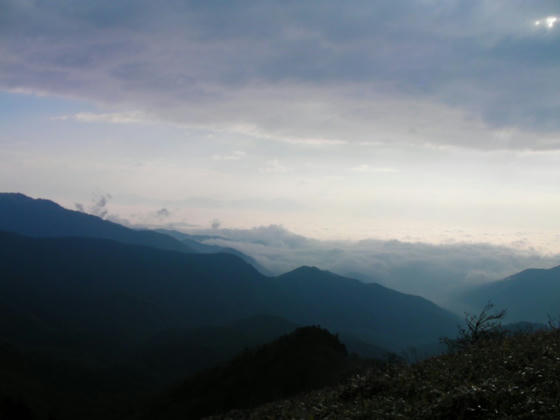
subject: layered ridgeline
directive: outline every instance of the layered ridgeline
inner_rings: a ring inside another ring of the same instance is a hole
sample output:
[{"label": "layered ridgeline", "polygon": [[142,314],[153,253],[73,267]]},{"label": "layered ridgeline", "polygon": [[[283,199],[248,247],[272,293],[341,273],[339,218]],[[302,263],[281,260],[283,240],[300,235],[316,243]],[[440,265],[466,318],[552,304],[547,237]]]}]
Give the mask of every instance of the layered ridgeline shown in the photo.
[{"label": "layered ridgeline", "polygon": [[482,285],[472,289],[461,296],[460,300],[465,304],[475,308],[480,308],[490,300],[498,308],[507,309],[507,322],[527,321],[532,322],[547,322],[549,314],[554,320],[558,321],[560,314],[560,266],[549,269],[529,269],[513,275],[502,280]]},{"label": "layered ridgeline", "polygon": [[19,399],[33,402],[35,412],[53,412],[54,418],[114,418],[124,418],[135,398],[151,394],[160,387],[229,358],[244,348],[264,343],[301,325],[320,325],[339,335],[350,351],[372,357],[384,357],[386,349],[398,351],[406,347],[435,344],[440,336],[453,335],[458,321],[455,316],[424,299],[399,293],[374,284],[366,284],[314,268],[304,267],[278,277],[266,277],[244,260],[233,254],[195,254],[181,241],[157,232],[133,230],[93,216],[67,210],[47,200],[34,200],[18,194],[5,194],[0,196],[0,254],[0,374],[4,378],[0,388],[0,399],[8,397],[8,406],[17,408]]},{"label": "layered ridgeline", "polygon": [[253,258],[231,247],[223,247],[215,245],[210,245],[203,242],[208,236],[192,235],[174,230],[166,229],[157,229],[156,231],[174,238],[180,241],[193,251],[197,253],[229,253],[239,257],[250,264],[263,274],[269,275],[270,271],[264,267]]},{"label": "layered ridgeline", "polygon": [[0,268],[3,274],[0,284],[0,301],[15,311],[32,309],[34,317],[49,325],[61,325],[64,329],[101,332],[108,338],[127,337],[123,341],[129,344],[164,329],[189,328],[205,325],[219,325],[259,314],[267,314],[282,317],[301,325],[319,324],[333,331],[347,334],[392,350],[399,350],[407,346],[419,346],[436,342],[440,336],[453,334],[458,320],[454,315],[419,297],[406,295],[374,284],[366,284],[314,268],[303,267],[276,278],[265,277],[238,257],[226,254],[188,254],[91,238],[31,238],[4,232],[0,236]]},{"label": "layered ridgeline", "polygon": [[0,231],[12,232],[35,237],[85,237],[110,239],[125,243],[135,244],[186,252],[194,252],[190,247],[170,236],[148,230],[135,230],[86,213],[66,209],[50,200],[40,199],[34,199],[19,193],[0,193]]},{"label": "layered ridgeline", "polygon": [[382,363],[368,362],[349,356],[347,350],[337,337],[318,327],[303,327],[268,344],[242,352],[226,364],[201,372],[165,393],[146,409],[143,418],[153,420],[194,419],[235,409],[250,408],[267,402],[286,398],[304,392],[335,384],[347,378],[352,374]]},{"label": "layered ridgeline", "polygon": [[175,231],[136,229],[132,229],[96,216],[77,211],[65,209],[53,201],[42,199],[34,199],[19,193],[0,193],[0,231],[12,232],[35,237],[86,237],[110,239],[121,242],[191,253],[231,253],[247,261],[260,271],[266,273],[265,269],[258,265],[255,260],[234,249],[208,245],[199,242],[188,235]]},{"label": "layered ridgeline", "polygon": [[[78,324],[81,317],[93,324],[106,323],[108,329],[134,322],[128,333],[159,330],[163,328],[187,328],[210,324],[222,324],[258,314],[268,314],[283,317],[301,325],[320,324],[328,328],[392,350],[399,350],[407,346],[419,346],[436,342],[441,335],[448,335],[454,331],[457,321],[454,315],[419,297],[402,294],[375,284],[367,284],[309,267],[303,267],[276,278],[265,277],[237,256],[220,254],[188,254],[168,251],[172,249],[183,251],[190,249],[183,242],[159,232],[133,230],[91,215],[67,210],[48,200],[35,200],[20,194],[0,194],[0,230],[38,237],[74,237],[70,238],[36,240],[12,235],[2,235],[3,262],[9,265],[6,270],[24,281],[17,282],[21,297],[27,293],[37,298],[39,307],[60,303],[55,310],[66,311],[59,319],[66,320],[74,308],[83,308],[73,322]],[[108,316],[102,317],[95,312],[102,307]],[[88,239],[83,237],[109,239],[119,242]],[[104,299],[101,307],[94,299]],[[3,298],[9,302],[9,289]],[[130,243],[147,246],[134,248]],[[10,282],[8,275],[2,287]],[[109,314],[117,319],[109,320]]]}]

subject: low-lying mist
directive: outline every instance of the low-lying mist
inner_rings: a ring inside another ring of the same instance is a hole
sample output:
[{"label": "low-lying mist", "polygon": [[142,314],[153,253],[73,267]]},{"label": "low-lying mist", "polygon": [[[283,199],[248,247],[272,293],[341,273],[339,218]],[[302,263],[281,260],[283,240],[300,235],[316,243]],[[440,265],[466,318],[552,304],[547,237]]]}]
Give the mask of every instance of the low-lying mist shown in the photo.
[{"label": "low-lying mist", "polygon": [[455,296],[469,287],[501,279],[528,268],[549,268],[560,264],[560,255],[543,255],[536,252],[480,243],[462,243],[438,245],[423,243],[410,243],[393,240],[377,240],[343,241],[310,239],[290,232],[278,225],[243,230],[239,229],[215,229],[191,231],[204,243],[234,248],[254,258],[273,274],[280,274],[304,265],[313,265],[325,270],[367,282],[376,282],[396,290],[425,297],[439,304],[461,312],[465,308],[459,307],[454,303]]}]

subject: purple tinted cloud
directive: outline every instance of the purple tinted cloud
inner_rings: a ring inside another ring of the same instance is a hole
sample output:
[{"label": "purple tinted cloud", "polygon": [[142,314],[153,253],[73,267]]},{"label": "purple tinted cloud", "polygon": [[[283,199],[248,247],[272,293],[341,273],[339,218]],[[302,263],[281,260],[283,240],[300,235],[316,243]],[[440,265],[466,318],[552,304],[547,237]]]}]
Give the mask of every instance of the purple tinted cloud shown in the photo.
[{"label": "purple tinted cloud", "polygon": [[[560,11],[557,1],[403,0],[343,2],[197,1],[158,3],[145,1],[85,2],[0,1],[0,88],[35,91],[80,97],[120,109],[138,110],[181,123],[221,128],[251,126],[262,135],[292,135],[296,132],[314,138],[346,136],[361,141],[379,127],[370,122],[380,118],[369,108],[388,98],[406,98],[405,102],[423,102],[458,110],[466,118],[478,119],[491,128],[527,131],[534,135],[514,138],[495,147],[518,148],[558,148],[560,144],[547,139],[539,144],[538,136],[553,136],[559,129],[560,56],[556,52],[560,31],[543,31],[532,24],[534,20]],[[429,135],[433,142],[470,147],[487,147],[488,142],[441,134]],[[387,109],[396,119],[408,120],[407,107],[401,104]],[[427,124],[444,124],[435,108],[426,118]],[[308,116],[302,109],[325,116],[325,120]],[[343,121],[354,127],[364,127],[349,131]]]}]

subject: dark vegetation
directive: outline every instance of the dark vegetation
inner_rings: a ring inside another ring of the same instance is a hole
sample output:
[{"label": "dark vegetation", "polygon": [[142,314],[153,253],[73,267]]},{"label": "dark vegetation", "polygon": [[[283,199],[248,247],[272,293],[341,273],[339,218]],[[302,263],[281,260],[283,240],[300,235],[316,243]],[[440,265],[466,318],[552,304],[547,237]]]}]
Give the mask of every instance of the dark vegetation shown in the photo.
[{"label": "dark vegetation", "polygon": [[503,338],[508,332],[501,324],[506,315],[507,309],[498,310],[494,310],[494,303],[488,302],[483,308],[479,314],[465,314],[465,326],[458,326],[458,335],[454,338],[444,337],[441,341],[446,344],[449,352],[464,350],[481,341],[496,340]]},{"label": "dark vegetation", "polygon": [[[196,418],[237,408],[246,408],[333,384],[361,369],[382,361],[365,361],[354,355],[349,356],[344,345],[327,331],[317,327],[305,327],[283,336],[272,343],[244,350],[230,361],[191,376],[169,391],[151,386],[146,373],[132,366],[112,365],[100,370],[99,366],[88,366],[85,361],[71,360],[67,356],[54,353],[24,352],[4,342],[0,347],[0,419],[91,419],[100,418],[153,419]],[[262,326],[256,319],[243,324]],[[141,366],[147,372],[151,367]]]},{"label": "dark vegetation", "polygon": [[327,331],[318,327],[303,327],[268,344],[251,350],[246,350],[225,365],[198,373],[155,403],[145,417],[147,419],[193,419],[231,409],[252,407],[267,402],[289,397],[302,392],[334,384],[367,366],[366,362],[356,357],[350,357],[344,345],[334,336]]},{"label": "dark vegetation", "polygon": [[426,419],[476,419],[480,418],[513,419],[556,419],[560,417],[560,333],[556,328],[534,332],[524,332],[484,335],[459,349],[454,348],[452,352],[411,365],[399,362],[376,365],[355,375],[341,384],[316,391],[291,399],[270,403],[252,410],[238,410],[214,417],[219,419],[334,418],[361,419],[384,419],[403,418]]}]

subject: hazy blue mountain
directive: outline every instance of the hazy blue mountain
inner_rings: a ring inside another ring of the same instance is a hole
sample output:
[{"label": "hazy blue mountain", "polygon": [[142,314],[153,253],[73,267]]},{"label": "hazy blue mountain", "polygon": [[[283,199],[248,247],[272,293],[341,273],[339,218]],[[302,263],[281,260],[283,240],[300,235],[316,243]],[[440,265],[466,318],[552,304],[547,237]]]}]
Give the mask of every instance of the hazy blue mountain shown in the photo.
[{"label": "hazy blue mountain", "polygon": [[147,332],[163,328],[197,326],[208,324],[218,324],[252,315],[259,306],[254,291],[262,277],[254,268],[233,255],[223,254],[187,254],[148,247],[130,245],[108,240],[88,238],[32,238],[2,232],[0,239],[1,300],[15,308],[33,308],[35,315],[42,319],[67,326],[130,335],[136,330]]},{"label": "hazy blue mountain", "polygon": [[272,280],[278,290],[275,303],[277,311],[281,311],[283,302],[289,302],[291,319],[306,325],[319,322],[332,331],[344,331],[355,336],[389,349],[396,350],[408,346],[422,346],[437,341],[436,337],[454,335],[458,320],[456,316],[421,297],[401,293],[374,283],[365,284],[357,280],[350,279],[312,267],[301,267],[293,271],[280,276]]},{"label": "hazy blue mountain", "polygon": [[268,275],[271,273],[253,258],[233,248],[206,244],[202,242],[205,239],[214,239],[211,237],[192,235],[174,230],[166,229],[156,229],[156,231],[174,238],[182,242],[190,249],[198,253],[227,253],[235,255],[252,265],[263,274]]},{"label": "hazy blue mountain", "polygon": [[[115,408],[115,404],[125,411],[128,404],[154,392],[157,387],[231,356],[243,346],[251,347],[282,333],[294,325],[319,325],[341,335],[341,339],[359,353],[378,352],[378,345],[394,350],[436,341],[442,335],[454,335],[457,317],[421,298],[406,295],[375,285],[369,285],[306,266],[277,278],[265,277],[243,260],[231,254],[192,254],[124,243],[105,239],[72,237],[58,238],[36,238],[0,231],[0,347],[13,350],[0,354],[0,364],[4,377],[9,374],[8,388],[13,395],[28,395],[29,401],[45,400],[56,408],[56,419],[87,418],[123,418]],[[101,407],[97,402],[100,397],[105,402]]]},{"label": "hazy blue mountain", "polygon": [[125,243],[152,246],[157,248],[188,252],[195,252],[190,247],[176,239],[158,232],[147,230],[136,230],[84,213],[66,209],[49,200],[41,199],[34,199],[18,193],[0,193],[0,231],[12,232],[35,237],[63,237],[72,236],[110,239]]},{"label": "hazy blue mountain", "polygon": [[491,301],[499,309],[507,309],[506,322],[522,321],[537,322],[547,322],[547,313],[557,319],[560,314],[560,266],[549,269],[528,269],[499,281],[482,285],[472,289],[460,297],[462,301],[474,308],[482,308],[486,302]]},{"label": "hazy blue mountain", "polygon": [[163,229],[151,230],[144,230],[132,229],[96,216],[76,211],[69,210],[49,200],[41,199],[34,199],[18,193],[0,193],[0,231],[12,232],[35,237],[63,237],[72,236],[110,239],[125,243],[151,246],[157,248],[196,253],[227,253],[236,255],[252,265],[263,274],[270,274],[268,270],[263,267],[253,258],[233,248],[210,245],[202,243],[202,238],[176,231]]},{"label": "hazy blue mountain", "polygon": [[3,274],[0,284],[0,295],[3,302],[13,308],[33,308],[33,314],[47,324],[83,331],[101,331],[109,337],[129,337],[129,342],[164,329],[218,325],[260,314],[268,314],[288,319],[301,325],[317,324],[393,350],[412,345],[420,345],[438,340],[439,336],[453,334],[457,323],[455,316],[420,297],[406,295],[374,284],[366,284],[316,269],[305,267],[275,278],[265,277],[237,256],[226,254],[188,254],[97,239],[75,238],[31,238],[3,232],[0,236],[0,269]]},{"label": "hazy blue mountain", "polygon": [[434,244],[393,240],[368,239],[357,241],[323,240],[304,237],[277,225],[271,225],[242,229],[230,229],[218,228],[192,231],[194,237],[210,244],[234,248],[256,259],[274,275],[279,275],[303,265],[316,266],[348,278],[353,278],[368,283],[374,282],[404,293],[422,296],[440,305],[462,313],[464,308],[452,306],[454,297],[474,285],[497,280],[530,267],[549,268],[558,264],[559,258],[551,255],[547,256],[506,247],[487,244],[454,243],[450,244]]}]

